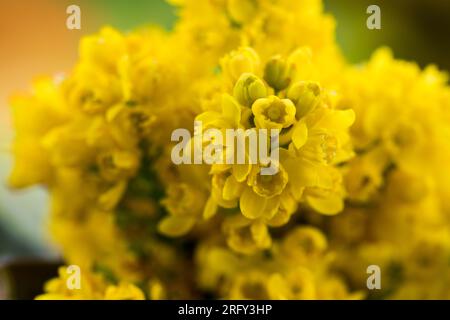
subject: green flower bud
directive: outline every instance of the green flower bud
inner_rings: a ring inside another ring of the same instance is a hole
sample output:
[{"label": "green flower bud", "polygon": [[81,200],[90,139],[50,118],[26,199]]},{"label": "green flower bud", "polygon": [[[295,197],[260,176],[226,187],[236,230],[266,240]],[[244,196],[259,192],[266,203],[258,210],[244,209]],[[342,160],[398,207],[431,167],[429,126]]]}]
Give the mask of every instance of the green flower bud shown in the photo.
[{"label": "green flower bud", "polygon": [[241,105],[249,107],[253,104],[253,102],[260,98],[263,98],[267,96],[267,89],[263,81],[256,76],[250,73],[245,73],[241,75],[234,88],[233,94],[236,99]]},{"label": "green flower bud", "polygon": [[264,78],[271,87],[278,91],[285,89],[289,86],[291,80],[289,74],[289,69],[287,64],[285,60],[280,57],[282,56],[275,56],[267,62],[264,72]]},{"label": "green flower bud", "polygon": [[287,93],[287,97],[293,101],[297,109],[296,114],[297,119],[299,119],[317,107],[321,99],[321,89],[319,85],[315,82],[297,82],[289,88]]}]

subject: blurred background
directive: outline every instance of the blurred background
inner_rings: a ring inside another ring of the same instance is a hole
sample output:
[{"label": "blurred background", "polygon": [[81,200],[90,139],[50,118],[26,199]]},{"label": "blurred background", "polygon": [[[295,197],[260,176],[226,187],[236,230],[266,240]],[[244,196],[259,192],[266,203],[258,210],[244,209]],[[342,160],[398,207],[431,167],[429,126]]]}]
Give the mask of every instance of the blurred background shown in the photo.
[{"label": "blurred background", "polygon": [[[0,257],[13,256],[54,256],[55,252],[46,233],[46,214],[47,210],[45,190],[37,187],[18,192],[9,191],[5,185],[11,166],[11,159],[9,154],[10,144],[13,135],[8,106],[8,97],[14,92],[28,90],[34,77],[44,74],[52,74],[69,71],[76,61],[78,42],[83,35],[96,32],[101,26],[107,24],[124,31],[146,24],[157,24],[169,29],[173,26],[175,15],[173,9],[162,0],[18,0],[12,1],[0,0],[0,207]],[[325,0],[325,9],[334,15],[337,21],[337,38],[347,59],[352,62],[356,63],[366,60],[374,49],[383,45],[389,45],[397,57],[417,61],[422,67],[433,62],[442,69],[450,71],[450,0],[398,0],[394,1],[354,0]],[[366,25],[366,8],[373,3],[381,7],[382,30],[367,30]],[[66,7],[75,3],[81,7],[81,30],[68,30],[65,25],[67,16]]]}]

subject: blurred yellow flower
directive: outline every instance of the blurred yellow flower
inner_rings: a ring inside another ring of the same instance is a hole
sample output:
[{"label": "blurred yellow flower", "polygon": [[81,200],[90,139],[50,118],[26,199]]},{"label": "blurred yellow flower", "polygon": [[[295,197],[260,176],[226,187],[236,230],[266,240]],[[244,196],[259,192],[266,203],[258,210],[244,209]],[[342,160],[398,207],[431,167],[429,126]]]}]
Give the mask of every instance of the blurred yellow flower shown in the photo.
[{"label": "blurred yellow flower", "polygon": [[[15,163],[8,183],[16,189],[39,184],[49,191],[49,229],[67,264],[80,266],[80,288],[68,288],[68,267],[60,268],[58,277],[47,282],[40,299],[195,299],[207,297],[237,299],[351,299],[372,298],[409,299],[449,299],[450,277],[450,166],[450,91],[447,75],[431,65],[422,71],[415,63],[395,60],[388,48],[378,49],[366,64],[351,66],[344,61],[334,37],[334,18],[324,13],[321,0],[169,0],[178,9],[179,20],[170,33],[153,26],[124,34],[108,26],[81,40],[79,60],[72,71],[65,76],[36,78],[30,94],[15,95],[11,101],[16,136],[12,149]],[[184,129],[193,138],[185,144],[189,152],[209,150],[207,131],[213,129],[224,135],[228,129],[244,134],[241,162],[233,160],[237,146],[226,139],[214,150],[227,162],[177,165],[171,160],[173,130]],[[366,291],[367,266],[378,265],[383,271],[383,290]],[[251,148],[253,137],[258,148]],[[260,156],[265,146],[268,154]],[[262,174],[272,168],[271,175]]]}]

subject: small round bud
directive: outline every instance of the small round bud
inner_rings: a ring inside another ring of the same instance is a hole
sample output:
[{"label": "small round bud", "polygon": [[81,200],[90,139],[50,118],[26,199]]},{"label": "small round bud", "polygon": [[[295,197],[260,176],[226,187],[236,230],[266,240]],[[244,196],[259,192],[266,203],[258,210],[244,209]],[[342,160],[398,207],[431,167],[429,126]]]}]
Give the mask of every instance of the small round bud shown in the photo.
[{"label": "small round bud", "polygon": [[260,98],[263,98],[267,96],[267,90],[265,85],[263,81],[256,76],[250,73],[245,73],[241,75],[234,88],[233,94],[236,99],[241,105],[249,107],[253,104],[253,102]]},{"label": "small round bud", "polygon": [[267,62],[264,72],[264,78],[271,87],[278,91],[285,89],[289,86],[291,80],[289,74],[289,69],[287,64],[285,60],[280,57],[282,56],[275,56]]}]

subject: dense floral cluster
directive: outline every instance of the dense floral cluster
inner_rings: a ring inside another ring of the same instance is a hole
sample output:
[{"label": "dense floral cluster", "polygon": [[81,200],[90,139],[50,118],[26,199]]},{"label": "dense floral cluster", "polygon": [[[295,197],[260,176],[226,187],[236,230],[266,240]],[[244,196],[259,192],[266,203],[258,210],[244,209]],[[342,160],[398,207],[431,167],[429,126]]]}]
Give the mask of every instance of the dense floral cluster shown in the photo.
[{"label": "dense floral cluster", "polygon": [[196,259],[198,271],[198,284],[205,292],[211,292],[216,296],[224,297],[230,299],[359,299],[363,297],[363,290],[350,293],[342,278],[331,271],[331,265],[335,259],[334,254],[328,250],[328,245],[325,235],[319,230],[310,226],[301,226],[293,228],[280,239],[273,243],[270,250],[247,256],[241,256],[212,241],[202,244],[197,251]]},{"label": "dense floral cluster", "polygon": [[348,202],[345,211],[338,217],[333,217],[328,227],[331,235],[330,241],[336,249],[340,267],[344,270],[357,288],[362,286],[361,278],[366,276],[361,271],[364,265],[377,264],[384,270],[384,289],[374,295],[381,298],[450,299],[450,214],[448,202],[450,187],[450,170],[446,164],[450,159],[450,125],[448,111],[450,104],[450,88],[446,86],[447,76],[431,66],[422,71],[413,63],[394,60],[389,50],[380,48],[373,56],[367,65],[362,68],[350,68],[341,83],[343,98],[340,104],[343,108],[353,108],[357,115],[355,124],[352,128],[356,157],[349,162],[346,171],[346,185],[348,192]]},{"label": "dense floral cluster", "polygon": [[[68,273],[61,267],[59,277],[48,282],[41,299],[174,299],[179,298],[284,299],[427,298],[450,298],[450,208],[447,200],[450,195],[450,139],[450,92],[445,75],[432,66],[422,72],[415,64],[395,60],[387,49],[378,50],[366,66],[347,66],[334,40],[334,20],[322,12],[321,0],[172,0],[181,17],[171,33],[154,28],[141,30],[125,35],[109,27],[81,41],[79,62],[69,75],[36,79],[32,94],[15,96],[12,101],[16,133],[14,145],[15,166],[9,180],[12,187],[20,188],[40,183],[48,189],[51,204],[50,230],[68,265],[81,267],[81,289],[67,288]],[[280,129],[278,172],[274,175],[260,174],[267,163],[237,164],[173,164],[171,133],[178,128],[192,129],[194,121],[201,121],[205,129]],[[367,291],[367,266],[380,265],[384,284],[381,290]]]},{"label": "dense floral cluster", "polygon": [[[298,204],[302,203],[323,214],[332,215],[342,211],[344,194],[341,171],[335,166],[353,157],[348,129],[354,120],[353,110],[335,110],[333,103],[332,93],[321,87],[320,83],[311,80],[310,69],[312,65],[309,49],[298,49],[285,59],[280,56],[273,57],[264,63],[255,51],[248,47],[244,47],[232,52],[222,60],[222,88],[217,88],[214,95],[204,104],[205,111],[195,118],[203,123],[203,130],[214,128],[223,130],[229,128],[246,130],[251,129],[281,129],[279,141],[277,173],[273,175],[263,175],[261,170],[265,165],[261,160],[254,164],[213,164],[210,171],[212,190],[204,214],[205,218],[214,215],[219,207],[230,209],[239,207],[241,214],[236,215],[229,213],[223,224],[230,248],[243,253],[250,253],[271,247],[271,238],[266,226],[277,227],[285,225],[289,222],[291,215],[298,211]],[[249,142],[246,146],[246,156],[250,157]],[[233,147],[225,144],[225,153]]]}]

